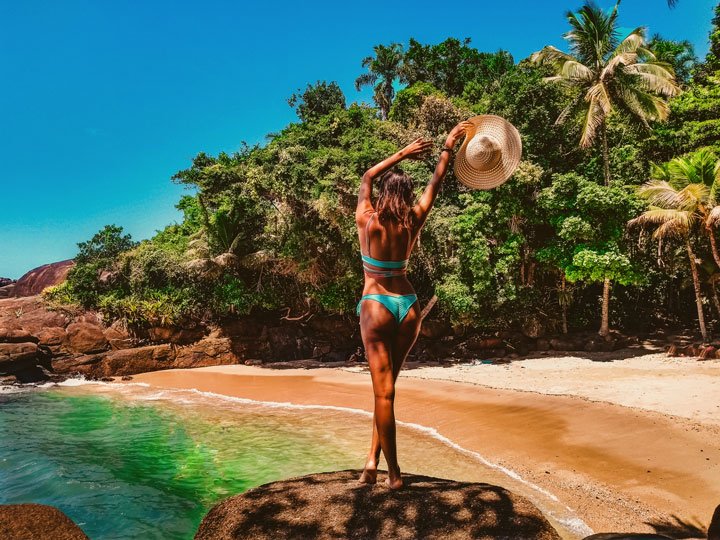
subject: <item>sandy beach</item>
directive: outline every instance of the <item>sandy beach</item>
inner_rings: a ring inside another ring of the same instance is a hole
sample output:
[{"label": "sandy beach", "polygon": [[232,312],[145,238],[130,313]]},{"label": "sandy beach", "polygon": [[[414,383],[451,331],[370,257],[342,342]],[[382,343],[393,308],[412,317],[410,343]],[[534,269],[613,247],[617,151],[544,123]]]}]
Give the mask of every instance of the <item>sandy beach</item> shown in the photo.
[{"label": "sandy beach", "polygon": [[[474,364],[440,368],[430,367],[402,371],[398,384],[396,412],[398,420],[427,426],[468,450],[477,452],[557,496],[596,532],[616,531],[661,532],[692,537],[691,532],[705,530],[714,507],[720,503],[720,392],[720,360],[701,362],[655,354],[610,361],[607,355],[530,358],[505,365]],[[164,388],[194,389],[256,400],[337,406],[372,411],[372,398],[369,373],[361,369],[270,370],[257,367],[234,365],[185,370],[171,370],[136,375],[133,380]]]}]

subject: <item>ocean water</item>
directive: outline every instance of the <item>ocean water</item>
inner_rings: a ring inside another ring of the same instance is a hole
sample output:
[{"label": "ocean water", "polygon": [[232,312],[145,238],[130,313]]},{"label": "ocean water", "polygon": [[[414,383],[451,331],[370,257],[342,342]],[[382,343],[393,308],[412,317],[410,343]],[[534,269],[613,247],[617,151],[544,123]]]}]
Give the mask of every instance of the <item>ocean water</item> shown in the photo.
[{"label": "ocean water", "polygon": [[[136,384],[91,384],[69,381],[64,386],[0,390],[0,504],[32,502],[58,506],[94,540],[115,539],[191,539],[207,510],[222,499],[264,483],[311,473],[362,467],[369,443],[371,420],[365,412],[328,407],[296,406],[231,399],[191,391],[159,390]],[[414,473],[499,484],[529,497],[572,537],[589,531],[582,522],[551,494],[524,482],[511,471],[497,466],[420,426],[400,425],[398,438],[402,469]]]}]

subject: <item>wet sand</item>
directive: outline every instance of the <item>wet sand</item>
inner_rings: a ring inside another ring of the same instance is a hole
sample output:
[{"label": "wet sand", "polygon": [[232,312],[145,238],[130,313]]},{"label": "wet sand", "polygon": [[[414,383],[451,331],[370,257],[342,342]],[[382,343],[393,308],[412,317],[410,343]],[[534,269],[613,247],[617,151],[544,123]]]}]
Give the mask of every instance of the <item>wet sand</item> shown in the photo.
[{"label": "wet sand", "polygon": [[[438,380],[439,375],[420,370],[402,372],[397,389],[396,415],[399,420],[433,428],[456,443],[516,472],[556,496],[574,511],[596,532],[617,531],[653,532],[664,525],[673,524],[678,532],[706,528],[713,510],[720,500],[720,428],[717,424],[609,403],[592,401],[571,395],[554,395],[486,387],[464,382]],[[372,401],[369,374],[331,369],[274,371],[250,366],[219,366],[189,370],[172,370],[136,375],[133,382],[145,382],[157,387],[194,389],[256,400],[339,406],[372,411]],[[446,377],[457,376],[457,366],[444,371]],[[573,375],[581,380],[584,375],[580,372]]]}]

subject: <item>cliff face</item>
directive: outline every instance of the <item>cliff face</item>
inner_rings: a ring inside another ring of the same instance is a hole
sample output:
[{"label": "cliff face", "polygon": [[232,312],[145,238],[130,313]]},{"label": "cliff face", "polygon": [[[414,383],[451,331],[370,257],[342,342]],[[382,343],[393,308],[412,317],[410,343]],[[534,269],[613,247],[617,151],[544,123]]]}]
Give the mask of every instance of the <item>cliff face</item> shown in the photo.
[{"label": "cliff face", "polygon": [[559,540],[560,536],[536,507],[526,499],[499,487],[486,484],[459,482],[409,474],[404,476],[405,488],[393,492],[383,484],[363,485],[356,483],[361,471],[341,471],[310,475],[264,485],[223,501],[211,509],[200,525],[194,540],[258,540],[284,538],[342,539],[372,539],[381,538],[404,539],[431,538],[454,539],[492,539],[523,538],[539,540]]}]

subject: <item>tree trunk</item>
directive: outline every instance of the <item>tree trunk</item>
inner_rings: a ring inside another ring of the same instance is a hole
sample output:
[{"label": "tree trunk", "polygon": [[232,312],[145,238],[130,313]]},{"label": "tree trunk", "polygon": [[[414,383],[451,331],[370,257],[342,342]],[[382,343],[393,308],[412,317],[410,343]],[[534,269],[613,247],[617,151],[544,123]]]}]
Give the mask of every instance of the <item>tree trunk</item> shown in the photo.
[{"label": "tree trunk", "polygon": [[702,337],[704,342],[708,342],[708,336],[705,324],[702,301],[700,282],[695,260],[695,256],[692,250],[689,240],[686,240],[686,246],[693,279],[693,283],[695,292],[698,316],[698,320]]},{"label": "tree trunk", "polygon": [[563,297],[562,304],[562,330],[563,334],[568,334],[567,315],[567,311],[568,307],[567,298],[565,294],[566,292],[566,278],[563,271],[561,286],[562,296]]},{"label": "tree trunk", "polygon": [[610,174],[610,161],[608,145],[607,134],[607,127],[606,122],[607,121],[603,120],[601,130],[602,147],[603,165],[604,176],[605,182],[605,186],[609,186],[611,177]]},{"label": "tree trunk", "polygon": [[717,248],[716,239],[714,235],[714,231],[712,227],[705,227],[710,241],[712,254],[716,263],[720,268],[720,255]]},{"label": "tree trunk", "polygon": [[717,313],[718,313],[718,317],[720,317],[720,299],[718,296],[715,280],[711,278],[710,282],[711,284],[712,296],[714,305]]},{"label": "tree trunk", "polygon": [[605,277],[603,288],[602,316],[601,325],[599,332],[599,335],[604,337],[609,335],[609,312],[610,290],[610,279]]}]

